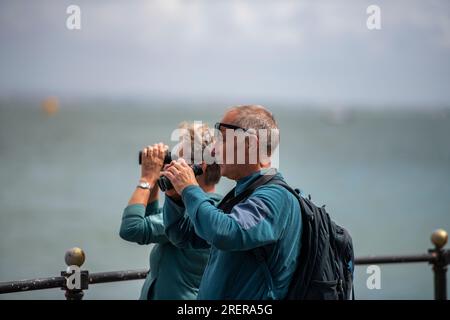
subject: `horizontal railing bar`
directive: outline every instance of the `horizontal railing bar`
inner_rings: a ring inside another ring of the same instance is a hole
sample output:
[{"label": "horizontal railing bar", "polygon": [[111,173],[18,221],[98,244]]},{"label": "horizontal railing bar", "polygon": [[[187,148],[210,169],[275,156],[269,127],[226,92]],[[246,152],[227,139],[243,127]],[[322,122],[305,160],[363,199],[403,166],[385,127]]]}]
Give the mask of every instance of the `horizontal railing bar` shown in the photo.
[{"label": "horizontal railing bar", "polygon": [[103,283],[112,282],[132,280],[136,280],[143,279],[148,275],[148,269],[142,269],[140,270],[134,270],[120,271],[106,272],[94,273],[89,275],[89,284]]},{"label": "horizontal railing bar", "polygon": [[36,290],[46,289],[57,288],[63,287],[66,280],[64,277],[58,276],[60,277],[42,278],[32,279],[28,280],[24,280],[5,282],[0,282],[0,293],[7,293],[27,291]]},{"label": "horizontal railing bar", "polygon": [[[56,288],[60,288],[64,287],[66,279],[61,276],[56,277],[42,278],[4,282],[0,282],[0,294],[18,292]],[[355,265],[380,264],[414,263],[423,262],[433,263],[437,259],[435,253],[427,253],[429,254],[396,256],[372,256],[356,258],[355,261]],[[89,274],[89,284],[105,283],[132,280],[144,279],[148,273],[148,269],[140,269],[138,270],[130,270],[120,271],[102,272]],[[444,251],[444,256],[448,260],[450,256],[450,250]]]},{"label": "horizontal railing bar", "polygon": [[[47,289],[64,287],[66,280],[63,276],[58,277],[40,278],[35,279],[4,282],[0,282],[0,294],[27,291]],[[133,270],[119,271],[105,272],[93,273],[89,275],[89,283],[91,284],[112,282],[143,279],[147,276],[148,270],[144,269],[139,270]]]},{"label": "horizontal railing bar", "polygon": [[428,254],[417,255],[399,256],[373,256],[357,258],[355,260],[355,265],[378,264],[390,264],[405,263],[432,262],[436,260],[436,256],[433,252]]}]

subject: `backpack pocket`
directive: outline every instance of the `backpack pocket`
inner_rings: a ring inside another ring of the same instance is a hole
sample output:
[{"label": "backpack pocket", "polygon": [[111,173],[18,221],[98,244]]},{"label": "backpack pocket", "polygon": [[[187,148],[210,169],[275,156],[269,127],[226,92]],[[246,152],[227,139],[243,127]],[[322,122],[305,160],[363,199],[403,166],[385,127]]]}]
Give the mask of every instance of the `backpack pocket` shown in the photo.
[{"label": "backpack pocket", "polygon": [[326,281],[312,280],[309,287],[308,293],[306,297],[307,300],[339,300],[338,289],[338,280]]}]

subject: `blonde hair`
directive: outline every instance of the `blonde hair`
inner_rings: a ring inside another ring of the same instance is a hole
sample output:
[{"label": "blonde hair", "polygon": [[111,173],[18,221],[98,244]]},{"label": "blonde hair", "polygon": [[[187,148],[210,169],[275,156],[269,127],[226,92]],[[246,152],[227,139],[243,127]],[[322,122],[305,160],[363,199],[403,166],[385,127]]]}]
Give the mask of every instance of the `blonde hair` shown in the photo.
[{"label": "blonde hair", "polygon": [[[193,163],[195,154],[201,154],[203,160],[203,156],[205,149],[211,147],[214,142],[214,136],[215,135],[211,134],[211,130],[206,123],[197,124],[199,123],[181,122],[178,129],[184,129],[185,135],[180,138],[186,139],[191,147],[191,160]],[[220,172],[220,168],[218,164],[214,163],[212,164],[208,164],[204,173],[205,177],[205,183],[208,185],[214,185],[218,183],[221,177]]]}]

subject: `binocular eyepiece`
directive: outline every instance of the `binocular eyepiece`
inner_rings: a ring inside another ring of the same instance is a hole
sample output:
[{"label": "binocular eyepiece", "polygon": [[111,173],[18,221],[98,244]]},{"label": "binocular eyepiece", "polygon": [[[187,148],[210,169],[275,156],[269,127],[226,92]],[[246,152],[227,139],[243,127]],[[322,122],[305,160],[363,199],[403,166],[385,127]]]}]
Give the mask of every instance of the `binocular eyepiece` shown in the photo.
[{"label": "binocular eyepiece", "polygon": [[[164,176],[161,176],[157,181],[157,183],[162,192],[166,192],[165,191],[173,189],[173,185],[172,184],[168,178]],[[195,176],[197,176],[203,174],[203,171],[201,165],[197,164],[195,164],[191,166]],[[164,165],[171,163],[172,159],[171,152],[167,151],[164,158]],[[139,165],[143,164],[142,163],[142,151],[140,151],[139,154]]]}]

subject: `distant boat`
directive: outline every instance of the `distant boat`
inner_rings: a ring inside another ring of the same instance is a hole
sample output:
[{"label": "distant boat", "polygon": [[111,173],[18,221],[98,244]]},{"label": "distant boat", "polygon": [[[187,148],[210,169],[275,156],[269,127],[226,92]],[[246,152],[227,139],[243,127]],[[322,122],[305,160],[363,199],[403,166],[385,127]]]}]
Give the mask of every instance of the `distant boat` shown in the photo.
[{"label": "distant boat", "polygon": [[334,109],[328,110],[324,115],[324,120],[328,123],[334,125],[343,125],[348,123],[352,121],[354,116],[353,112],[349,109],[341,108],[336,108]]}]

